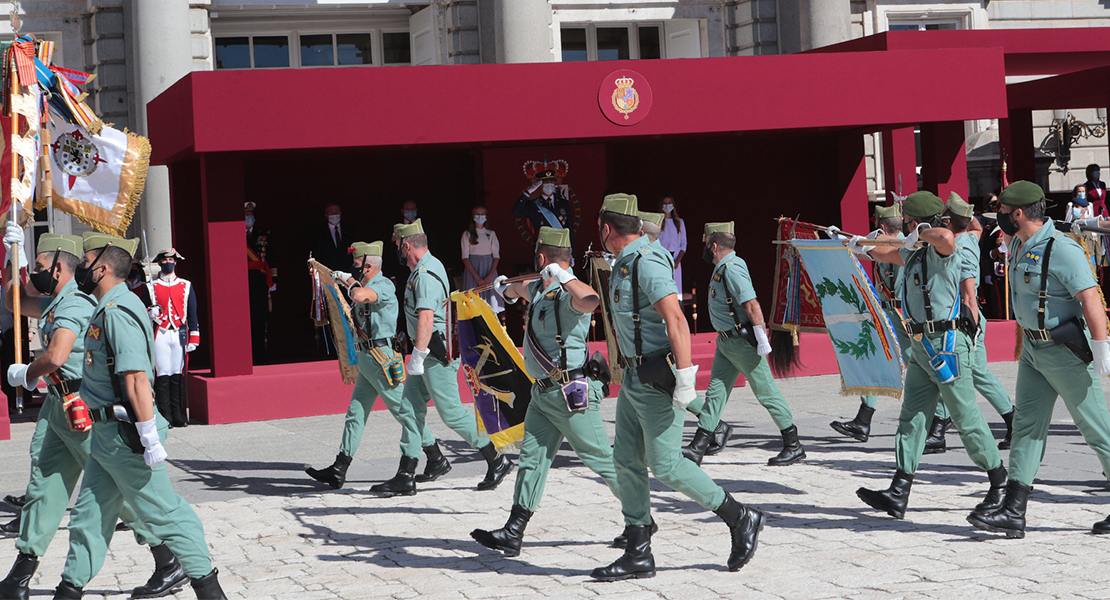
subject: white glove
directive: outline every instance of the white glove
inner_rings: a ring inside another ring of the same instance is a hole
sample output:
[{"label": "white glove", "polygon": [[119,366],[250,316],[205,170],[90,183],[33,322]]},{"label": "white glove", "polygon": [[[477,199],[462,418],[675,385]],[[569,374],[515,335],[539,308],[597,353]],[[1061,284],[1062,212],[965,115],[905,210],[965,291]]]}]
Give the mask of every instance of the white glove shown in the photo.
[{"label": "white glove", "polygon": [[698,366],[694,365],[683,369],[676,369],[675,373],[676,381],[676,385],[672,397],[673,403],[676,408],[683,410],[697,397],[695,390],[696,375],[698,370]]},{"label": "white glove", "polygon": [[25,245],[24,230],[14,221],[9,221],[6,226],[3,238],[3,244],[9,261],[12,254],[12,248],[13,244],[19,244],[21,248]]},{"label": "white glove", "polygon": [[868,234],[865,239],[872,239],[870,240],[876,239],[883,233],[883,229],[876,229]]},{"label": "white glove", "polygon": [[1093,227],[1099,227],[1100,219],[1097,217],[1078,219],[1072,222],[1071,232],[1077,235],[1081,235],[1083,232],[1081,228],[1082,226]]},{"label": "white glove", "polygon": [[754,325],[753,329],[757,342],[757,354],[760,356],[767,356],[772,350],[765,328],[761,325]]},{"label": "white glove", "polygon": [[869,251],[873,250],[875,246],[866,245],[862,244],[868,239],[861,236],[854,236],[848,240],[846,247],[855,254],[862,256],[867,256]]},{"label": "white glove", "polygon": [[422,375],[424,372],[424,360],[429,354],[429,349],[421,350],[414,347],[414,348],[411,354],[406,368],[409,375]]},{"label": "white glove", "polygon": [[147,309],[148,314],[153,321],[159,321],[161,314],[161,309],[159,305],[156,304],[151,306]]},{"label": "white glove", "polygon": [[543,180],[538,180],[532,184],[527,190],[528,194],[532,194],[543,185]]},{"label": "white glove", "polygon": [[509,285],[507,282],[508,277],[504,275],[500,275],[492,281],[492,285],[495,292],[508,304],[514,304],[519,298],[515,296],[511,298],[506,296],[505,294]]},{"label": "white glove", "polygon": [[919,240],[920,234],[923,231],[932,227],[926,223],[920,223],[916,229],[908,236],[904,239],[904,247],[907,249],[912,250],[916,249],[916,245]]},{"label": "white glove", "polygon": [[333,280],[337,283],[347,287],[348,285],[347,280],[353,277],[352,274],[337,270],[332,272]]},{"label": "white glove", "polygon": [[153,467],[166,460],[168,456],[166,451],[161,443],[157,428],[156,417],[150,420],[135,423],[142,444],[145,449],[144,456],[144,460],[148,466]]},{"label": "white glove", "polygon": [[1092,340],[1091,344],[1095,374],[1100,377],[1110,374],[1110,340]]},{"label": "white glove", "polygon": [[826,232],[832,239],[836,239],[838,237],[852,237],[851,235],[844,232],[839,228],[834,225],[827,227]]},{"label": "white glove", "polygon": [[198,347],[198,344],[194,343],[188,343],[185,349],[186,353],[190,353],[195,351]]},{"label": "white glove", "polygon": [[573,274],[564,269],[556,263],[552,263],[545,267],[541,272],[541,276],[545,281],[549,281],[553,279],[564,285],[570,281],[577,279]]},{"label": "white glove", "polygon": [[31,380],[26,379],[28,365],[22,364],[13,364],[9,366],[7,374],[9,384],[14,387],[21,386],[29,390],[34,390],[38,385],[40,378],[36,377]]}]

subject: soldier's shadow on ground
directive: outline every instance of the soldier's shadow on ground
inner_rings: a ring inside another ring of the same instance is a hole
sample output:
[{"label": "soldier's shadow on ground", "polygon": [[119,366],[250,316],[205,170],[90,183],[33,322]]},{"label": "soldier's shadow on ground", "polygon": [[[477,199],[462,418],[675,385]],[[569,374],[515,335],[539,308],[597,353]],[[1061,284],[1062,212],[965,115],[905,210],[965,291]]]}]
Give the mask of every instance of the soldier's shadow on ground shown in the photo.
[{"label": "soldier's shadow on ground", "polygon": [[[285,496],[298,493],[323,491],[330,488],[307,477],[304,473],[305,464],[288,462],[233,461],[191,460],[170,460],[171,464],[192,476],[192,480],[200,483],[210,490],[243,492],[251,495],[270,496]],[[297,472],[297,477],[275,477],[275,472]],[[259,476],[241,476],[236,473],[252,471],[260,472]]]}]

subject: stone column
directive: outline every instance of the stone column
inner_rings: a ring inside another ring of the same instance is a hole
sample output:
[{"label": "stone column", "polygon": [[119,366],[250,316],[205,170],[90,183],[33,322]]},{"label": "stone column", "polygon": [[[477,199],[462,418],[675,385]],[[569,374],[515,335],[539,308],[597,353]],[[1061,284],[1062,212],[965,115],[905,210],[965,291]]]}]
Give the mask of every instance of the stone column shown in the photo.
[{"label": "stone column", "polygon": [[[135,128],[142,134],[147,134],[146,104],[193,69],[189,7],[189,0],[144,0],[131,3],[134,46],[133,66],[137,83]],[[143,199],[140,204],[140,225],[145,229],[152,254],[160,249],[172,246],[173,240],[170,213],[169,176],[167,166],[152,166],[149,171]]]},{"label": "stone column", "polygon": [[779,34],[781,50],[784,54],[800,52],[849,40],[851,16],[850,0],[780,0],[778,8],[780,17]]},{"label": "stone column", "polygon": [[554,62],[553,51],[552,12],[548,0],[495,0],[496,59],[498,63]]}]

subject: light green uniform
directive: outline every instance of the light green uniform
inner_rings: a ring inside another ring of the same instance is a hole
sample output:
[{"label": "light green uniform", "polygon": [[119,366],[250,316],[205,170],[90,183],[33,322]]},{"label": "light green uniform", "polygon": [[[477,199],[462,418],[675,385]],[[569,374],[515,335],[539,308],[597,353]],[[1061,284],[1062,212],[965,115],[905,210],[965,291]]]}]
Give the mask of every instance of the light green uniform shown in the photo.
[{"label": "light green uniform", "polygon": [[[975,388],[995,409],[1000,415],[1009,414],[1014,408],[1008,393],[997,377],[988,369],[985,342],[986,321],[980,313],[980,327],[973,345],[970,368]],[[966,232],[956,236],[958,252],[962,258],[961,281],[974,278],[976,290],[980,282],[980,250],[978,237]]]},{"label": "light green uniform", "polygon": [[[90,451],[90,434],[70,431],[64,411],[63,400],[51,387],[43,404],[32,442],[32,470],[27,492],[27,502],[23,508],[19,538],[15,545],[21,552],[43,557],[64,517],[74,490],[88,459]],[[43,298],[41,302],[39,328],[44,342],[48,347],[58,329],[66,329],[74,333],[76,338],[69,357],[56,373],[61,379],[74,381],[81,380],[86,331],[95,306],[95,300],[77,290],[76,284],[72,280],[59,289],[56,296]],[[132,528],[138,541],[143,544],[158,544],[157,540],[134,517],[126,506],[122,517]]]},{"label": "light green uniform", "polygon": [[[648,467],[661,483],[686,495],[708,509],[716,510],[724,501],[726,492],[693,462],[684,458],[680,450],[685,414],[673,406],[671,395],[640,381],[637,369],[627,368],[624,374],[618,397],[614,459],[623,515],[628,525],[648,525],[650,521],[650,496]],[[637,356],[634,341],[632,267],[638,256],[638,277],[642,334],[642,356],[647,359],[667,354],[671,349],[663,320],[654,307],[654,303],[677,292],[668,253],[648,243],[647,236],[642,236],[626,246],[617,257],[610,278],[610,296],[615,330],[622,356],[631,359]]]},{"label": "light green uniform", "polygon": [[[988,470],[1001,466],[1001,458],[995,442],[976,400],[973,378],[969,377],[971,340],[964,332],[956,330],[954,353],[958,356],[959,377],[951,382],[942,384],[931,366],[923,342],[914,338],[907,368],[902,407],[896,437],[896,461],[898,470],[914,474],[923,452],[928,431],[938,400],[942,399],[949,411],[970,458],[981,468]],[[905,265],[900,291],[904,315],[917,323],[925,323],[927,319],[922,290],[922,259],[927,261],[927,279],[924,283],[929,291],[933,321],[948,321],[959,300],[958,290],[962,260],[957,251],[946,257],[939,254],[932,245],[918,250],[899,249]],[[926,334],[936,351],[944,351],[945,333]]]},{"label": "light green uniform", "polygon": [[[413,409],[416,424],[420,428],[423,446],[432,446],[437,440],[426,423],[427,405],[431,399],[442,421],[476,450],[489,444],[488,435],[478,432],[475,414],[462,406],[457,377],[459,365],[456,359],[447,364],[430,355],[424,360],[424,373],[420,375],[409,374],[404,387],[403,398]],[[417,331],[418,311],[427,309],[434,312],[434,331],[438,331],[446,339],[446,314],[448,298],[448,276],[441,262],[427,251],[413,269],[406,283],[404,299],[404,309],[409,338],[415,340]]]},{"label": "light green uniform", "polygon": [[[419,458],[421,434],[411,405],[403,399],[403,382],[391,386],[382,364],[367,350],[360,350],[358,358],[359,372],[346,416],[340,449],[341,453],[352,458],[361,443],[366,421],[378,396],[402,427],[400,450],[404,457]],[[398,303],[393,282],[379,272],[364,286],[377,292],[377,300],[372,303],[357,303],[352,306],[358,326],[369,336],[372,344],[375,340],[388,340],[386,345],[375,347],[384,355],[386,364],[393,358],[392,339],[396,332],[398,309]]]},{"label": "light green uniform", "polygon": [[[761,405],[767,409],[779,431],[793,426],[791,411],[773,377],[767,359],[758,354],[755,347],[742,337],[726,338],[719,334],[717,339],[710,380],[704,399],[692,401],[687,410],[699,416],[699,428],[713,432],[718,425],[723,410],[740,372],[748,379],[752,391]],[[742,304],[756,298],[750,275],[745,262],[733,251],[720,259],[714,269],[709,285],[709,312],[713,328],[720,333],[734,330],[736,325],[727,302],[730,292],[734,302],[733,309],[740,324],[747,325],[750,320]]]},{"label": "light green uniform", "polygon": [[[192,508],[174,492],[164,462],[152,468],[145,463],[143,455],[134,453],[123,436],[121,423],[101,421],[93,424],[91,435],[91,450],[80,491],[71,516],[69,551],[62,578],[76,587],[84,587],[101,568],[118,519],[125,501],[131,505],[139,521],[177,556],[187,574],[194,579],[206,576],[213,570],[201,523]],[[117,401],[108,369],[106,343],[110,342],[115,353],[115,369],[122,388],[124,371],[142,371],[153,382],[153,332],[142,301],[121,282],[101,298],[91,319],[85,341],[85,359],[82,374],[81,395],[91,410],[108,407]],[[155,410],[160,438],[165,441],[168,424]],[[124,306],[138,318],[125,313]]]},{"label": "light green uniform", "polygon": [[[1061,397],[1085,441],[1096,452],[1105,473],[1110,473],[1110,419],[1100,380],[1094,373],[1093,366],[1082,361],[1065,346],[1048,341],[1031,340],[1027,335],[1023,340],[1016,385],[1016,408],[1010,457],[1010,477],[1026,485],[1032,485],[1044,454],[1046,439],[1057,397]],[[1077,243],[1056,231],[1051,219],[1047,219],[1040,230],[1024,243],[1015,236],[1011,244],[1010,277],[1014,313],[1019,325],[1026,329],[1038,330],[1037,310],[1044,250],[1049,238],[1056,237],[1049,259],[1049,279],[1044,327],[1049,330],[1074,317],[1082,317],[1082,306],[1074,295],[1097,285],[1083,251]]]},{"label": "light green uniform", "polygon": [[[530,402],[524,421],[524,433],[514,491],[514,502],[533,512],[537,508],[542,496],[547,474],[564,438],[568,440],[572,448],[585,465],[600,476],[618,498],[617,482],[610,443],[599,411],[602,398],[602,383],[590,378],[589,383],[589,405],[585,410],[570,411],[566,400],[558,385],[544,391],[538,383],[532,385]],[[563,291],[561,285],[555,280],[544,288],[539,280],[529,284],[528,293],[531,298],[528,327],[544,354],[557,364],[560,359],[560,347],[556,340],[557,329],[553,313],[557,295],[563,343],[566,353],[568,370],[577,369],[587,361],[586,339],[592,315],[579,312],[571,305],[571,296]],[[523,352],[526,372],[537,381],[551,376],[527,349]]]}]

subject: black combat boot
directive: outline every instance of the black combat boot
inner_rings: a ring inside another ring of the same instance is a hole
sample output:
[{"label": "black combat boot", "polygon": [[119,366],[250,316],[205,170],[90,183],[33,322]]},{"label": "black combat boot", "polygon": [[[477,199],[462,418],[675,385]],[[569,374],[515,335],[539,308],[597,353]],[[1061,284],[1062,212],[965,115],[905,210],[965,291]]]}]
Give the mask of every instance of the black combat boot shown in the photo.
[{"label": "black combat boot", "polygon": [[340,489],[344,484],[347,471],[352,460],[352,458],[341,453],[336,456],[335,462],[331,465],[323,469],[317,469],[310,467],[305,469],[306,473],[316,480],[327,484],[334,489]]},{"label": "black combat boot", "polygon": [[987,513],[995,511],[1002,507],[1006,496],[1007,476],[1007,472],[1003,464],[987,472],[990,482],[990,488],[984,500],[975,506],[972,512],[979,513]]},{"label": "black combat boot", "polygon": [[494,550],[501,551],[506,557],[514,557],[519,555],[523,537],[524,531],[533,513],[520,505],[513,505],[507,523],[500,529],[492,531],[476,529],[471,532],[471,537],[484,546]]},{"label": "black combat boot", "polygon": [[191,584],[198,600],[228,600],[222,589],[217,579],[218,573],[218,569],[214,569],[211,573],[203,577],[191,580]]},{"label": "black combat boot", "polygon": [[156,407],[158,411],[166,420],[172,424],[171,391],[170,392],[171,382],[171,377],[167,375],[155,376],[154,391],[154,398]]},{"label": "black combat boot", "polygon": [[423,474],[415,476],[415,483],[422,483],[434,481],[451,470],[452,465],[441,452],[437,441],[431,445],[423,447],[423,451],[426,457],[426,465]]},{"label": "black combat boot", "polygon": [[633,578],[650,578],[655,576],[655,565],[650,545],[651,534],[649,525],[630,525],[625,528],[628,541],[624,554],[613,563],[607,566],[594,569],[591,573],[592,578],[602,581],[616,581]]},{"label": "black combat boot", "polygon": [[871,422],[875,409],[861,402],[860,407],[856,416],[852,421],[834,421],[830,423],[831,428],[841,434],[855,439],[861,442],[867,442],[869,438]]},{"label": "black combat boot", "polygon": [[1107,518],[1101,521],[1095,523],[1092,528],[1092,534],[1101,535],[1110,533],[1110,517]]},{"label": "black combat boot", "polygon": [[402,456],[400,462],[397,472],[393,478],[385,482],[371,486],[370,492],[387,497],[398,496],[410,496],[415,495],[416,491],[415,480],[415,470],[419,459]]},{"label": "black combat boot", "polygon": [[[628,539],[628,528],[634,526],[626,526],[624,532],[620,535],[614,538],[613,542],[611,543],[611,547],[616,548],[623,549],[627,547]],[[649,536],[653,536],[659,529],[657,524],[652,516],[650,523]]]},{"label": "black combat boot", "polygon": [[132,599],[157,598],[169,595],[182,587],[189,578],[174,553],[164,544],[149,547],[155,560],[155,570],[145,585],[134,589],[131,596]]},{"label": "black combat boot", "polygon": [[798,438],[797,429],[795,425],[791,425],[790,427],[781,431],[783,442],[783,448],[778,455],[769,459],[768,466],[788,466],[806,458],[806,454]]},{"label": "black combat boot", "polygon": [[184,412],[182,396],[183,392],[184,378],[181,373],[170,376],[169,396],[170,400],[170,412],[173,418],[167,417],[173,427],[188,427],[188,419]]},{"label": "black combat boot", "polygon": [[20,496],[10,495],[4,496],[4,501],[15,508],[20,509],[26,504],[27,498],[25,494]]},{"label": "black combat boot", "polygon": [[696,430],[692,440],[688,446],[682,448],[682,453],[685,458],[700,466],[703,458],[712,440],[714,433],[699,427]]},{"label": "black combat boot", "polygon": [[887,490],[876,491],[863,488],[859,488],[856,493],[859,498],[876,510],[884,511],[892,517],[898,519],[902,519],[905,512],[914,476],[899,470],[895,474],[890,486]]},{"label": "black combat boot", "polygon": [[21,512],[16,514],[15,518],[1,525],[0,526],[0,534],[7,535],[18,535],[19,533],[21,521]]},{"label": "black combat boot", "polygon": [[1033,488],[1014,480],[1010,480],[1007,484],[1004,501],[1001,507],[989,513],[972,512],[966,519],[975,527],[989,532],[1002,533],[1008,538],[1024,538],[1026,522],[1025,518],[1029,493]]},{"label": "black combat boot", "polygon": [[934,416],[930,426],[929,432],[927,437],[923,454],[937,454],[946,452],[946,444],[945,433],[951,422],[950,418],[941,419]]},{"label": "black combat boot", "polygon": [[719,454],[724,449],[729,439],[733,429],[731,425],[721,420],[713,433],[713,438],[704,454],[708,456]]},{"label": "black combat boot", "polygon": [[491,490],[495,489],[512,469],[515,464],[506,456],[498,453],[492,443],[489,443],[480,449],[481,454],[488,464],[488,468],[485,478],[477,484],[477,489],[481,491]]},{"label": "black combat boot", "polygon": [[76,587],[63,579],[56,588],[53,598],[55,600],[79,600],[83,598],[83,588]]},{"label": "black combat boot", "polygon": [[764,524],[764,514],[758,509],[746,507],[734,499],[726,491],[725,500],[715,512],[729,526],[731,537],[731,549],[727,564],[730,571],[737,571],[751,560],[757,548],[759,534]]},{"label": "black combat boot", "polygon": [[1011,446],[1013,430],[1013,425],[1016,409],[1012,409],[1011,411],[1005,414],[1001,415],[1006,425],[1006,433],[1004,438],[999,442],[998,446],[999,450],[1009,450]]},{"label": "black combat boot", "polygon": [[17,555],[15,562],[6,578],[0,582],[0,598],[7,600],[28,600],[29,594],[29,583],[39,565],[39,557],[22,552]]}]

